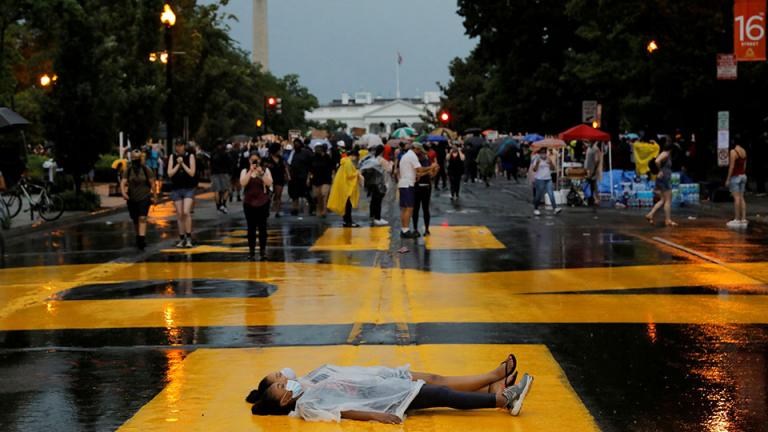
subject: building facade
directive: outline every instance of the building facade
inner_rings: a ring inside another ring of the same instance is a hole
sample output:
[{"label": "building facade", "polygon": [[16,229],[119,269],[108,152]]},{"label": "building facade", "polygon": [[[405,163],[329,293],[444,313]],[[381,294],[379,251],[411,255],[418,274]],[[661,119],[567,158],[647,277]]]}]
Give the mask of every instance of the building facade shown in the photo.
[{"label": "building facade", "polygon": [[400,99],[393,99],[373,98],[372,93],[360,92],[351,97],[347,94],[342,94],[341,99],[334,100],[330,104],[322,105],[311,112],[305,112],[305,119],[322,123],[329,120],[334,120],[347,124],[348,131],[355,127],[364,129],[369,133],[391,133],[397,126],[404,123],[412,127],[418,128],[423,122],[422,116],[435,115],[439,108],[440,100],[440,92],[426,92],[422,98]]}]

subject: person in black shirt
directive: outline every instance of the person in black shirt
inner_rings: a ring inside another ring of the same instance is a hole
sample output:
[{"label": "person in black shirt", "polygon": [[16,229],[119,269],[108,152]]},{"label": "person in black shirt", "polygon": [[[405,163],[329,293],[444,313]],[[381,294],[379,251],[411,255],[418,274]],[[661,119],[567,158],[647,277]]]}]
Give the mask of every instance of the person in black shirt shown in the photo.
[{"label": "person in black shirt", "polygon": [[312,160],[310,169],[311,183],[317,207],[317,213],[321,218],[325,218],[327,210],[327,202],[331,186],[333,179],[334,163],[330,155],[327,153],[326,146],[321,144],[315,147],[315,153]]},{"label": "person in black shirt", "polygon": [[264,166],[270,170],[273,181],[273,204],[276,218],[281,217],[280,209],[281,210],[283,190],[290,177],[287,166],[282,156],[282,146],[278,143],[271,143],[268,148],[269,156],[264,162]]},{"label": "person in black shirt", "polygon": [[189,248],[193,247],[191,238],[192,234],[192,221],[191,212],[194,202],[194,195],[197,184],[196,173],[196,160],[195,155],[187,150],[185,143],[180,141],[176,143],[174,154],[170,155],[168,165],[168,175],[171,179],[172,185],[171,198],[174,203],[177,215],[180,240],[175,247],[180,247]]},{"label": "person in black shirt", "polygon": [[228,213],[227,205],[227,199],[231,182],[231,160],[226,150],[225,145],[222,139],[218,139],[216,147],[211,159],[211,186],[215,196],[216,208],[224,214]]},{"label": "person in black shirt", "polygon": [[297,139],[294,142],[294,148],[292,157],[290,161],[290,178],[288,191],[289,195],[292,200],[292,209],[291,214],[295,216],[302,212],[301,198],[305,199],[309,205],[311,213],[312,212],[311,197],[309,191],[309,178],[313,155],[311,151],[305,147],[301,140]]}]

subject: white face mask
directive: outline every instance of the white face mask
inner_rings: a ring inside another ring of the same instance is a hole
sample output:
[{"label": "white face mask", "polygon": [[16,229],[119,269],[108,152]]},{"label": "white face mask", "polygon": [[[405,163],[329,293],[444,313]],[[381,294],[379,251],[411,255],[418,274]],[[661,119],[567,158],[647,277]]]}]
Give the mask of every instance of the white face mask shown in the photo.
[{"label": "white face mask", "polygon": [[301,384],[297,381],[292,380],[288,380],[285,386],[285,390],[292,392],[292,397],[295,398],[299,397],[303,392],[303,390]]},{"label": "white face mask", "polygon": [[297,376],[294,370],[290,368],[286,367],[287,368],[284,368],[280,371],[283,376],[290,380],[296,380]]}]

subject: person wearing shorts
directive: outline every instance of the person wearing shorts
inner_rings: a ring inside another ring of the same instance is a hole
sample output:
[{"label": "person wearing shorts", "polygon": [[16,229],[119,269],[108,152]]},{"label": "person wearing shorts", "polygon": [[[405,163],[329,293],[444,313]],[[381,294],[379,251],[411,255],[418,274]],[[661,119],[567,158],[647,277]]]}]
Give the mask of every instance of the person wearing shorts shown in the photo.
[{"label": "person wearing shorts", "polygon": [[401,238],[415,238],[419,235],[414,231],[410,231],[410,221],[412,217],[415,203],[415,184],[418,176],[429,170],[422,168],[418,155],[424,151],[421,143],[415,142],[410,144],[410,148],[402,156],[399,162],[399,176],[398,185],[400,197]]},{"label": "person wearing shorts", "polygon": [[192,222],[191,211],[193,206],[195,193],[195,188],[197,184],[196,177],[196,159],[194,154],[186,150],[186,146],[184,142],[177,142],[175,146],[175,152],[169,157],[168,170],[168,174],[171,179],[172,185],[172,189],[170,195],[176,210],[180,240],[175,247],[191,248],[193,245],[191,238],[192,234]]},{"label": "person wearing shorts", "polygon": [[740,145],[732,141],[729,155],[730,157],[728,176],[725,183],[729,189],[734,199],[734,212],[735,216],[733,220],[729,221],[726,225],[731,228],[740,228],[749,226],[746,217],[746,203],[744,197],[747,181],[746,171],[747,153],[745,149]]},{"label": "person wearing shorts", "polygon": [[126,201],[130,217],[133,222],[136,234],[136,246],[142,252],[146,247],[146,236],[147,218],[151,204],[152,188],[154,177],[152,170],[144,165],[142,158],[142,152],[138,150],[134,150],[131,154],[131,163],[127,168],[120,182],[122,196]]},{"label": "person wearing shorts", "polygon": [[334,164],[332,158],[328,153],[325,145],[321,144],[316,146],[310,168],[310,182],[313,188],[313,192],[318,216],[322,218],[326,218],[328,199],[333,178]]}]

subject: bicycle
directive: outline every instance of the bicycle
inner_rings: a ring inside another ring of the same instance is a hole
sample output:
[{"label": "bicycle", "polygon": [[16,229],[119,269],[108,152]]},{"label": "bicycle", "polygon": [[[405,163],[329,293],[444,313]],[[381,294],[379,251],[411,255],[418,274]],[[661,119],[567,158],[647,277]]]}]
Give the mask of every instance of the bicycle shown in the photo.
[{"label": "bicycle", "polygon": [[37,211],[41,218],[47,221],[52,221],[57,219],[64,213],[64,201],[60,196],[50,193],[47,187],[31,183],[26,177],[22,177],[14,188],[3,195],[2,199],[7,207],[9,215],[12,218],[19,214],[21,210],[23,200],[28,203],[31,218],[34,219],[34,213]]}]

